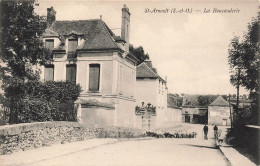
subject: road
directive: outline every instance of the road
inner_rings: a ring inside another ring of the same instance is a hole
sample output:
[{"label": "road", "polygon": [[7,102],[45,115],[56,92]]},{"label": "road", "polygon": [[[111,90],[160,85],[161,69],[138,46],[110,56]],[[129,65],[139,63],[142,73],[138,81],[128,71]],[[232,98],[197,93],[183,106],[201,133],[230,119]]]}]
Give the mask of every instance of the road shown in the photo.
[{"label": "road", "polygon": [[226,159],[221,153],[218,148],[216,149],[211,139],[207,141],[202,140],[198,139],[178,139],[162,138],[160,139],[143,140],[131,141],[124,141],[116,143],[105,145],[91,149],[86,150],[42,161],[30,164],[36,166],[77,165],[109,165],[113,166],[120,165],[120,166],[125,165],[175,165],[204,166],[225,166],[230,165]]},{"label": "road", "polygon": [[[128,165],[172,165],[176,166],[180,165],[203,166],[226,166],[231,164],[226,159],[219,149],[216,148],[213,138],[213,126],[209,126],[209,140],[202,140],[202,131],[203,125],[187,124],[177,124],[172,128],[177,131],[193,131],[198,133],[197,137],[192,139],[188,138],[154,138],[124,139],[120,140],[113,138],[98,138],[77,142],[53,145],[48,147],[44,147],[37,149],[33,149],[25,151],[16,152],[9,155],[0,155],[0,161],[5,165],[19,165],[42,166],[70,166],[74,165],[77,166],[82,165],[86,166],[91,165],[121,166]],[[219,127],[223,131],[226,129]]]}]

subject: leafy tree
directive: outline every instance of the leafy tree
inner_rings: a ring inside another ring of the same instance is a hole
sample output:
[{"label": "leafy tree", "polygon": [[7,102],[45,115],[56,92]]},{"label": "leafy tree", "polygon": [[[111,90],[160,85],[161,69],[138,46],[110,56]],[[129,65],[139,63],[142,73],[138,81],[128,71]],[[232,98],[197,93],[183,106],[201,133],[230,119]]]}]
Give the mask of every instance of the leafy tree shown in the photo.
[{"label": "leafy tree", "polygon": [[140,61],[138,65],[145,61],[145,60],[149,60],[149,54],[144,52],[144,50],[142,46],[136,47],[134,47],[134,46],[130,44],[129,48],[130,52],[134,54],[139,60]]},{"label": "leafy tree", "polygon": [[258,16],[252,19],[252,20],[248,25],[248,32],[244,33],[244,35],[242,39],[236,36],[231,40],[229,51],[229,59],[228,59],[230,67],[230,74],[231,72],[230,81],[234,86],[240,85],[244,87],[250,91],[250,96],[254,102],[252,106],[252,119],[252,123],[255,123],[259,120],[257,119],[259,112],[259,88],[260,76],[259,78],[260,67],[259,42],[259,38],[260,12],[258,12]]},{"label": "leafy tree", "polygon": [[45,49],[42,41],[40,38],[46,27],[46,22],[43,17],[39,17],[38,15],[34,13],[34,0],[22,1],[24,0],[17,0],[7,1],[0,1],[1,14],[0,12],[0,21],[1,25],[0,29],[1,43],[0,52],[2,63],[5,63],[0,67],[1,72],[2,86],[5,92],[5,96],[7,100],[6,105],[11,108],[9,123],[16,123],[17,118],[16,109],[16,104],[20,102],[24,99],[25,94],[24,87],[25,82],[29,80],[39,80],[39,71],[33,68],[38,64],[44,64],[50,57],[50,52],[46,49]]}]

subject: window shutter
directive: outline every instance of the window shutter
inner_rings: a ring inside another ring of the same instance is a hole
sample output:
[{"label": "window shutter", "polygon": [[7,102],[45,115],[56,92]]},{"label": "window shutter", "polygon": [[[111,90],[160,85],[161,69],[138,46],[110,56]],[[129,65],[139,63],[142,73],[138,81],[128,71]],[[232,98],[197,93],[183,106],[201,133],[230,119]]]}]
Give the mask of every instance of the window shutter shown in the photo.
[{"label": "window shutter", "polygon": [[66,79],[67,81],[76,82],[76,65],[67,65],[66,70]]},{"label": "window shutter", "polygon": [[54,66],[45,66],[44,79],[46,81],[53,81],[54,79]]},{"label": "window shutter", "polygon": [[100,65],[98,64],[92,64],[91,66],[90,64],[89,73],[89,90],[92,91],[98,91],[99,89],[100,73]]}]

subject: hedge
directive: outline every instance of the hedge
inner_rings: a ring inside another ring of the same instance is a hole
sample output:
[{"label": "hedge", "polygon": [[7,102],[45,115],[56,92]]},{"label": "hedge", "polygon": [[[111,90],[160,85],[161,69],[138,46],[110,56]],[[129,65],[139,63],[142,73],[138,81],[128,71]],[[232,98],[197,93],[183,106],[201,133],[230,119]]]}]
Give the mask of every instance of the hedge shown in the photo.
[{"label": "hedge", "polygon": [[10,108],[10,115],[9,115],[11,119],[10,123],[25,123],[32,122],[51,121],[55,120],[56,121],[76,121],[76,110],[74,110],[74,103],[77,99],[81,91],[81,87],[73,82],[69,82],[59,81],[55,82],[53,81],[43,82],[33,81],[29,81],[20,86],[19,89],[22,91],[20,96],[14,96],[10,95],[13,90],[17,89],[17,87],[11,87],[11,86],[7,89],[7,93],[4,104]]}]

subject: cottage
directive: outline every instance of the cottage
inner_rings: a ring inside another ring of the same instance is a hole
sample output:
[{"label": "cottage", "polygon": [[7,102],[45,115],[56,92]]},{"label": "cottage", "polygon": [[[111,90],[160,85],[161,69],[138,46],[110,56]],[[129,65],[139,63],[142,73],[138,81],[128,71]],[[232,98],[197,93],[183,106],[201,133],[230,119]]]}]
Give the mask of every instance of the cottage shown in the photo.
[{"label": "cottage", "polygon": [[135,105],[136,97],[135,93],[136,75],[136,65],[139,61],[134,55],[129,52],[130,13],[128,8],[125,4],[122,10],[122,19],[121,36],[116,36],[102,19],[67,21],[60,21],[56,20],[56,12],[52,7],[47,9],[47,19],[48,27],[42,37],[46,47],[53,51],[53,62],[49,63],[42,67],[41,79],[44,81],[55,80],[53,81],[63,80],[72,81],[81,85],[83,91],[80,95],[80,99],[76,102],[78,106],[78,117],[81,122],[97,126],[100,125],[134,127]]},{"label": "cottage", "polygon": [[[159,76],[152,66],[152,62],[150,60],[146,60],[146,61],[142,63],[136,67],[136,109],[136,127],[140,128],[141,126],[149,128],[159,128],[164,127],[165,123],[165,111],[167,107],[167,93],[168,89],[167,88],[166,81]],[[148,109],[154,109],[154,114],[149,115],[145,115],[138,113],[138,108],[145,108],[143,107],[148,107]]]},{"label": "cottage", "polygon": [[208,110],[208,124],[217,125],[222,125],[224,126],[231,125],[231,119],[230,121],[231,115],[230,117],[230,112],[232,112],[232,106],[231,108],[229,104],[224,98],[220,96],[218,96],[210,105],[209,103]]}]

